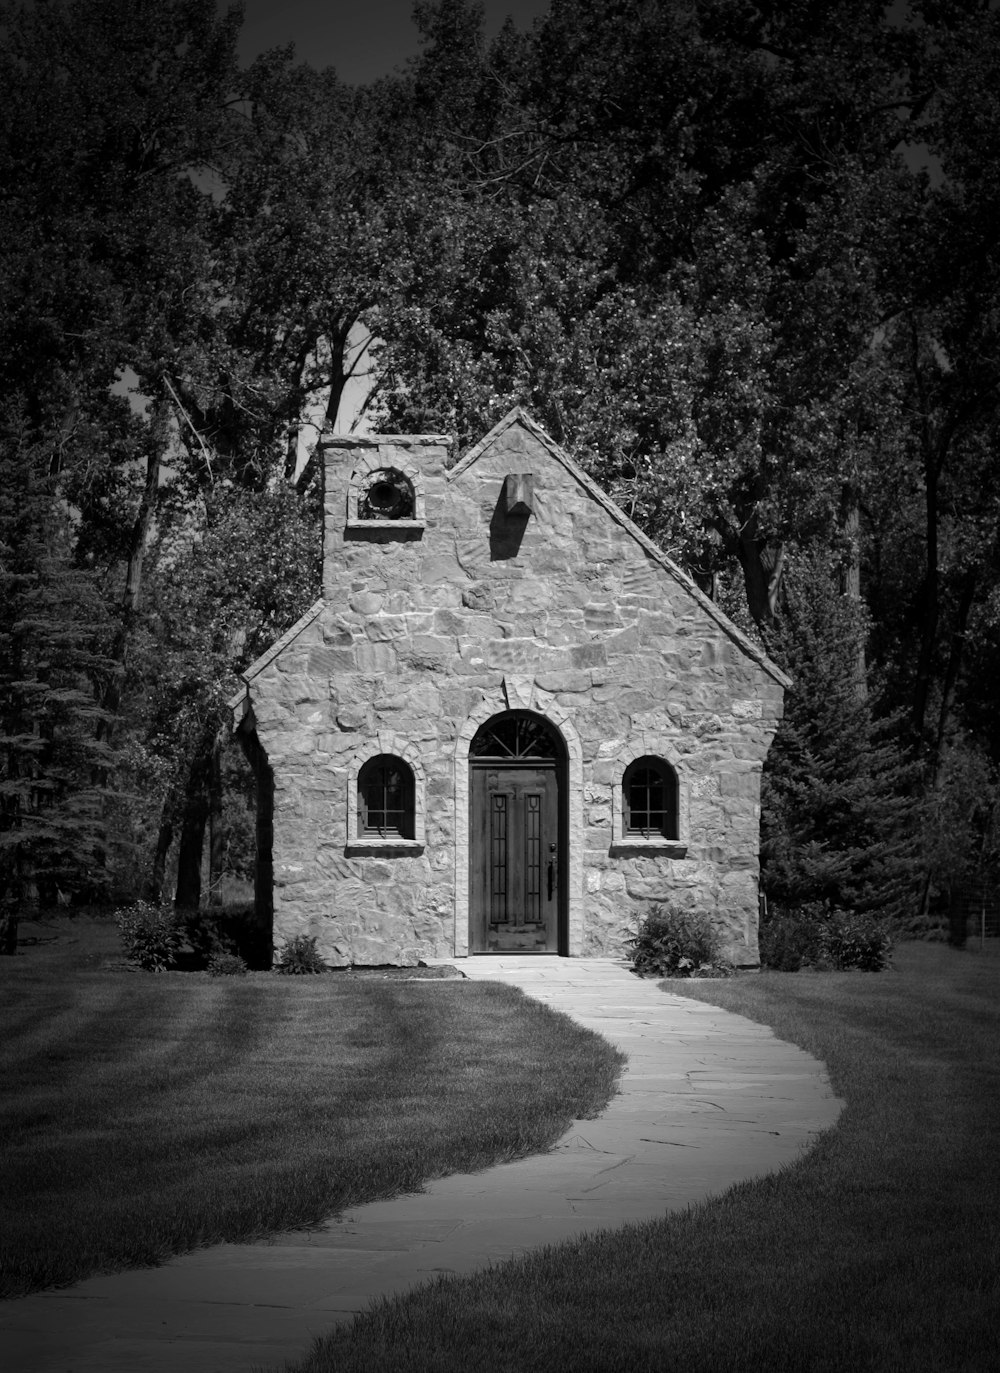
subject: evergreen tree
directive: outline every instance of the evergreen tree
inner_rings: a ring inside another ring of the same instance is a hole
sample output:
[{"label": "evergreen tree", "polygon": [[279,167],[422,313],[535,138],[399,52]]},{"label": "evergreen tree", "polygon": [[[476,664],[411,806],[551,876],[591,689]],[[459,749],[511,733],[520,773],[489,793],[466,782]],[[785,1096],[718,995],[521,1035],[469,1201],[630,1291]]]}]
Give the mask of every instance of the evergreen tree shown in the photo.
[{"label": "evergreen tree", "polygon": [[10,432],[0,435],[0,906],[53,903],[59,893],[94,896],[107,885],[106,797],[112,755],[98,736],[103,714],[96,698],[114,667],[106,655],[110,627],[93,574],[72,564],[70,518],[58,499],[51,476],[52,454],[27,446]]},{"label": "evergreen tree", "polygon": [[868,626],[861,604],[840,592],[828,557],[799,551],[789,566],[783,606],[768,639],[769,651],[793,678],[793,688],[786,694],[785,715],[765,763],[762,793],[762,885],[770,901],[787,908],[817,901],[850,909],[900,915],[913,908],[916,884],[916,808],[913,800],[914,770],[894,736],[894,722],[875,719],[872,701],[857,673],[858,649]]}]

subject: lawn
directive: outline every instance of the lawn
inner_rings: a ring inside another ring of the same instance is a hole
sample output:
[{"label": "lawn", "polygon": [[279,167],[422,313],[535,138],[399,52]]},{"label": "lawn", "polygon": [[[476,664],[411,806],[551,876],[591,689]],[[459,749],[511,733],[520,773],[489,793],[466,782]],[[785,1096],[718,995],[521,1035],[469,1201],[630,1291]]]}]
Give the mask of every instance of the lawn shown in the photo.
[{"label": "lawn", "polygon": [[842,1370],[969,1370],[996,1368],[1000,1307],[1000,956],[939,945],[904,945],[890,973],[759,974],[722,982],[665,984],[761,1022],[824,1059],[847,1106],[838,1124],[794,1167],[671,1217],[546,1249],[466,1279],[440,1281],[401,1299],[385,1302],[326,1337],[297,1373],[356,1373],[360,1370],[501,1373],[636,1373],[680,1369],[688,1373],[838,1373]]},{"label": "lawn", "polygon": [[411,1189],[451,1171],[468,1171],[549,1147],[574,1118],[599,1113],[615,1090],[621,1059],[603,1040],[508,987],[457,980],[406,981],[345,975],[210,978],[205,974],[147,974],[121,967],[114,925],[82,918],[53,922],[42,931],[47,940],[0,960],[0,1149],[0,1295],[9,1296],[126,1267],[153,1264],[202,1244],[253,1239],[271,1231],[313,1224],[348,1206]]}]

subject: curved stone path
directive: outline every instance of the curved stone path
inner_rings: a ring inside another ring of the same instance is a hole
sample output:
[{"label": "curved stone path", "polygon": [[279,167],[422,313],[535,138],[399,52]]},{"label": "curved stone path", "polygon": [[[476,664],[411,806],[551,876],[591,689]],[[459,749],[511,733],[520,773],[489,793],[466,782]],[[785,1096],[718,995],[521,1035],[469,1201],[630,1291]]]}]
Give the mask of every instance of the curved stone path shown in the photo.
[{"label": "curved stone path", "polygon": [[761,1025],[637,980],[623,965],[601,960],[512,957],[462,960],[467,977],[507,981],[608,1038],[629,1056],[620,1092],[598,1120],[575,1122],[553,1151],[472,1175],[452,1176],[429,1184],[425,1192],[356,1208],[315,1232],[291,1232],[258,1244],[216,1246],[175,1260],[161,1268],[95,1278],[69,1288],[0,1304],[0,1366],[10,1373],[242,1373],[303,1356],[314,1338],[366,1306],[373,1297],[400,1292],[441,1273],[466,1273],[540,1245],[627,1223],[655,1218],[790,1164],[841,1112],[822,1064]]}]

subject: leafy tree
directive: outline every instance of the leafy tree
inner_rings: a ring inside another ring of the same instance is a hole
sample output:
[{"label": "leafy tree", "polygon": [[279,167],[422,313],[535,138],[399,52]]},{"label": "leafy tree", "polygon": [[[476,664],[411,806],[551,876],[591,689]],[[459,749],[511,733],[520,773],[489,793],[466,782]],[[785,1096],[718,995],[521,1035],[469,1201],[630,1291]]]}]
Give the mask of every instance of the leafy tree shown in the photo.
[{"label": "leafy tree", "polygon": [[[714,0],[682,6],[561,0],[527,40],[508,31],[489,49],[479,35],[477,7],[453,0],[419,9],[426,49],[413,74],[416,143],[437,213],[415,223],[413,252],[400,263],[379,304],[381,417],[388,428],[448,428],[466,444],[515,402],[527,404],[637,520],[728,604],[734,565],[741,572],[747,610],[760,629],[780,615],[786,550],[802,543],[825,546],[845,593],[875,610],[874,634],[853,637],[854,690],[863,692],[872,671],[884,685],[881,709],[905,708],[931,793],[954,722],[982,714],[966,663],[989,629],[997,570],[996,190],[996,90],[1000,74],[1000,17],[980,0],[910,4],[903,13],[859,0],[786,6]],[[934,176],[915,169],[929,156]]]},{"label": "leafy tree", "polygon": [[996,768],[976,738],[957,734],[950,739],[942,755],[937,786],[929,793],[924,808],[921,844],[927,887],[926,900],[912,924],[917,933],[939,929],[943,910],[957,915],[962,895],[995,887],[1000,871],[1000,782]]},{"label": "leafy tree", "polygon": [[405,252],[406,171],[397,117],[404,92],[392,81],[368,91],[343,85],[332,70],[320,72],[293,63],[290,49],[263,54],[239,79],[241,121],[219,156],[220,177],[212,227],[213,271],[221,287],[216,307],[203,324],[198,348],[185,357],[174,378],[182,419],[178,435],[184,449],[184,470],[197,487],[208,487],[221,476],[256,490],[266,487],[283,458],[286,479],[296,477],[296,435],[301,424],[336,423],[344,390],[355,366],[354,338],[378,298],[387,264]]},{"label": "leafy tree", "polygon": [[1000,185],[989,149],[1000,135],[994,91],[1000,78],[1000,16],[991,7],[972,3],[915,6],[934,38],[922,47],[923,78],[930,92],[915,129],[935,167],[935,176],[924,180],[914,234],[903,252],[897,235],[889,246],[894,259],[882,269],[895,279],[900,308],[884,325],[885,349],[893,358],[900,384],[894,417],[903,478],[888,514],[880,563],[873,568],[872,594],[879,621],[878,650],[895,678],[897,693],[908,700],[914,733],[924,749],[930,788],[935,786],[944,747],[964,709],[963,661],[976,621],[986,629],[981,611],[997,587],[1000,474],[995,457],[1000,436],[1000,349],[995,308],[1000,272],[994,227],[1000,207]]},{"label": "leafy tree", "polygon": [[[391,429],[448,429],[468,443],[514,403],[526,403],[622,505],[737,615],[805,670],[776,750],[768,820],[770,881],[867,904],[878,873],[894,882],[892,797],[907,793],[871,713],[905,705],[931,802],[944,815],[961,745],[989,770],[1000,761],[1000,730],[988,703],[1000,653],[1000,484],[997,465],[996,164],[1000,18],[986,0],[910,0],[903,11],[865,0],[654,5],[641,0],[558,0],[530,36],[507,27],[487,46],[480,5],[452,0],[415,6],[425,52],[406,74],[356,91],[275,51],[239,72],[234,51],[240,16],[207,0],[0,0],[0,293],[0,386],[15,423],[3,458],[31,516],[4,515],[9,644],[31,622],[47,649],[7,680],[11,747],[24,776],[57,754],[25,741],[53,735],[71,751],[60,795],[84,794],[118,756],[120,784],[155,801],[134,835],[154,851],[154,887],[170,841],[181,835],[186,898],[196,891],[204,835],[218,809],[220,707],[236,672],[306,608],[318,589],[313,470],[297,473],[299,426],[337,417],[359,328],[379,337],[377,423]],[[832,700],[810,686],[821,660],[838,686]],[[43,686],[41,660],[58,664],[61,697]],[[54,837],[38,870],[59,868]],[[812,620],[803,608],[803,585],[816,591]]]},{"label": "leafy tree", "polygon": [[[144,555],[172,432],[173,374],[198,343],[199,331],[217,304],[219,284],[211,268],[209,229],[213,205],[203,181],[230,128],[238,10],[219,18],[212,0],[41,0],[0,6],[0,80],[6,93],[0,109],[0,288],[6,305],[0,325],[0,385],[8,405],[18,407],[30,441],[47,447],[60,498],[74,509],[70,554],[107,569],[106,590],[116,598],[117,628],[107,649],[119,665],[126,665],[141,594]],[[97,732],[108,739],[120,709],[121,672],[103,676]]]},{"label": "leafy tree", "polygon": [[224,106],[232,77],[239,16],[236,6],[221,21],[211,0],[37,0],[31,5],[4,3],[0,14],[6,40],[0,52],[0,77],[6,94],[0,117],[0,273],[8,306],[0,332],[0,369],[6,391],[26,396],[31,424],[102,398],[127,365],[143,378],[164,368],[197,317],[197,306],[212,286],[201,236],[208,196],[195,184],[199,171],[211,165],[230,121]]},{"label": "leafy tree", "polygon": [[[198,343],[179,360],[171,379],[180,451],[172,455],[171,513],[157,516],[172,539],[196,540],[200,558],[212,557],[211,587],[201,586],[184,560],[170,558],[162,541],[155,564],[162,586],[152,589],[150,631],[172,646],[171,604],[189,597],[188,619],[204,616],[213,627],[211,644],[184,626],[178,635],[179,655],[171,648],[157,664],[168,676],[156,687],[178,739],[174,749],[156,745],[154,770],[175,767],[158,833],[152,885],[160,885],[167,847],[178,838],[181,875],[179,898],[193,902],[206,819],[215,833],[219,786],[219,700],[235,686],[233,675],[288,627],[319,593],[316,531],[301,533],[316,514],[313,465],[297,470],[299,428],[336,420],[353,364],[352,341],[410,246],[410,228],[434,212],[420,204],[406,160],[413,137],[406,83],[386,82],[369,91],[347,88],[331,73],[294,65],[289,51],[262,56],[239,80],[241,121],[220,155],[216,203],[209,228],[218,293],[212,316],[202,319]],[[290,523],[277,542],[285,558],[305,537],[310,541],[279,597],[279,614],[267,607],[274,573],[268,521],[278,508]],[[278,489],[283,480],[305,493],[297,517]],[[233,549],[238,546],[243,566],[235,570]],[[137,762],[148,768],[154,759],[147,753]],[[219,621],[230,622],[218,643]]]},{"label": "leafy tree", "polygon": [[[195,908],[199,904],[204,837],[211,824],[221,836],[219,813],[222,802],[221,751],[230,723],[225,703],[237,688],[237,674],[274,643],[316,596],[321,574],[320,508],[316,487],[301,495],[278,477],[264,492],[251,492],[236,486],[212,491],[197,522],[184,501],[165,511],[152,559],[154,571],[148,608],[130,682],[134,730],[143,743],[134,761],[139,775],[149,779],[159,813],[147,821],[154,858],[148,882],[153,895],[159,895],[170,845],[179,840],[177,904]],[[210,866],[210,885],[221,876],[222,853],[217,845]]]},{"label": "leafy tree", "polygon": [[879,396],[870,386],[871,339],[887,309],[865,240],[878,216],[896,219],[913,198],[899,155],[901,111],[914,102],[908,49],[867,3],[748,8],[735,0],[679,6],[561,0],[529,41],[506,32],[488,52],[476,36],[476,8],[453,1],[419,10],[428,48],[413,77],[418,119],[421,95],[441,100],[436,119],[424,115],[422,153],[437,199],[379,308],[383,416],[389,427],[451,427],[465,443],[517,400],[529,405],[649,531],[707,580],[728,559],[741,567],[751,616],[762,625],[775,613],[788,537],[848,538],[860,489],[873,482],[871,428],[878,430]]},{"label": "leafy tree", "polygon": [[[304,302],[292,246],[296,229],[311,232],[313,285],[324,269],[315,248],[322,225],[310,223],[308,195],[298,201],[296,226],[278,200],[308,161],[293,168],[283,152],[295,142],[286,119],[248,117],[246,99],[305,111],[319,90],[315,82],[297,104],[282,87],[280,58],[244,77],[235,68],[238,7],[220,18],[213,0],[39,0],[38,5],[4,5],[0,15],[6,38],[0,68],[9,96],[0,111],[0,278],[9,306],[0,325],[0,386],[19,403],[30,435],[47,447],[59,498],[74,511],[64,555],[106,570],[103,585],[117,621],[106,651],[125,670],[94,678],[100,701],[89,718],[98,746],[115,738],[126,764],[121,783],[191,793],[177,820],[200,854],[203,778],[211,771],[217,728],[204,727],[201,758],[192,760],[183,711],[173,749],[150,749],[141,729],[146,704],[126,696],[143,676],[149,632],[148,552],[158,526],[198,530],[210,509],[219,523],[242,490],[265,491],[285,456],[275,443],[284,437],[303,397],[300,355],[316,345],[313,316],[300,320]],[[339,142],[330,99],[318,103],[311,148]],[[266,615],[267,568],[242,577],[253,589],[248,616]],[[205,681],[220,671],[218,646],[198,642],[209,654],[200,674]],[[220,607],[207,600],[197,610],[209,627]],[[246,560],[252,560],[258,545],[244,527]],[[181,775],[167,775],[172,757]],[[162,506],[169,488],[174,509]]]}]

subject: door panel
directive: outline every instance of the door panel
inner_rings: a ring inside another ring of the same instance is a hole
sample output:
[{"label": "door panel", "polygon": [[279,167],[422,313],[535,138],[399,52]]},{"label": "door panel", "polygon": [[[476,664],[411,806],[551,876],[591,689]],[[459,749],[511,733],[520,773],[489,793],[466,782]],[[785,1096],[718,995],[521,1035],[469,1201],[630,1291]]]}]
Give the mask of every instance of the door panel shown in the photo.
[{"label": "door panel", "polygon": [[558,952],[560,896],[559,867],[559,784],[555,763],[507,764],[472,763],[470,850],[470,946],[473,952]]}]

